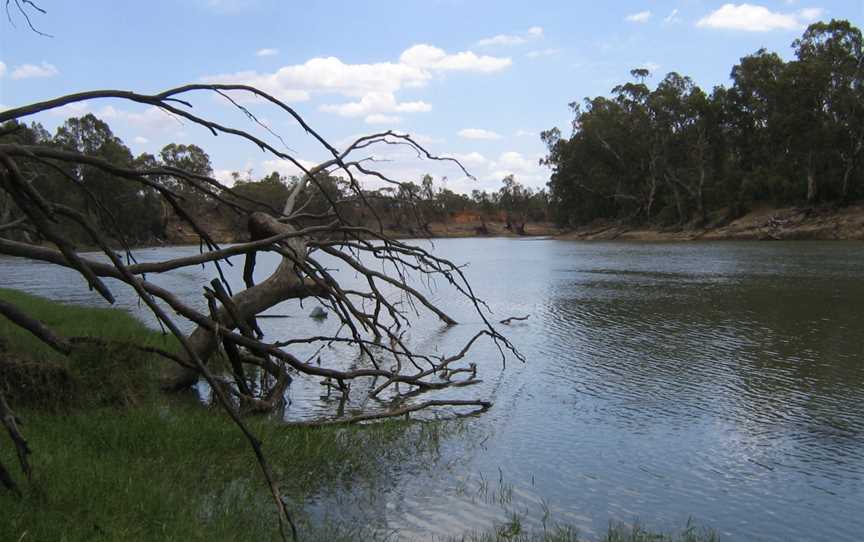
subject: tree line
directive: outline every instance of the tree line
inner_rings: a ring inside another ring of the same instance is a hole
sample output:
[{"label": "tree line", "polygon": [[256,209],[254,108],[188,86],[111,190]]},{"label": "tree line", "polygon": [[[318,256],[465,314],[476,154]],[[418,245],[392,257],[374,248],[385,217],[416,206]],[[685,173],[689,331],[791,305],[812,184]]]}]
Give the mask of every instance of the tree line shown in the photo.
[{"label": "tree line", "polygon": [[[48,201],[80,210],[107,234],[131,243],[149,242],[164,236],[169,209],[163,202],[155,186],[160,185],[169,189],[190,206],[191,213],[201,213],[206,200],[201,194],[168,174],[156,176],[153,186],[143,185],[124,176],[87,163],[70,165],[61,161],[42,159],[26,164],[26,173],[32,186]],[[112,132],[108,124],[91,114],[77,118],[68,118],[52,135],[39,123],[24,124],[13,120],[0,127],[0,144],[10,144],[40,146],[62,152],[76,153],[112,164],[116,170],[138,171],[177,168],[202,176],[211,176],[213,172],[209,156],[199,146],[172,143],[165,146],[157,156],[147,153],[134,156],[128,146]],[[24,215],[7,193],[0,193],[0,224]],[[64,221],[64,230],[73,241],[82,241],[89,236],[81,227],[69,221]],[[25,228],[9,235],[17,234],[29,241],[39,241],[38,234]]]},{"label": "tree line", "polygon": [[[0,127],[0,143],[35,145],[87,155],[130,170],[161,170],[162,174],[149,176],[154,185],[148,186],[89,164],[70,166],[46,160],[28,165],[31,181],[36,189],[52,202],[79,209],[116,240],[134,244],[152,243],[170,238],[168,230],[183,222],[159,194],[158,185],[170,189],[183,202],[185,211],[200,223],[238,232],[246,231],[246,213],[232,212],[226,201],[265,211],[282,208],[292,190],[302,180],[297,176],[287,176],[275,171],[256,179],[252,171],[232,173],[231,194],[214,185],[201,190],[170,174],[172,169],[206,178],[214,174],[210,156],[196,144],[169,143],[156,154],[142,153],[136,156],[106,122],[91,114],[68,119],[51,134],[39,123],[25,124],[11,121]],[[525,222],[547,220],[548,197],[545,190],[534,190],[519,183],[512,174],[505,177],[498,191],[474,190],[470,195],[457,193],[446,187],[446,178],[436,180],[428,174],[417,182],[405,181],[375,189],[354,190],[345,178],[322,171],[315,175],[316,189],[303,204],[304,213],[310,218],[332,214],[335,205],[343,219],[356,224],[418,235],[430,234],[430,223],[463,219],[479,223],[480,234],[488,221],[504,221],[514,233],[524,233]],[[10,198],[0,193],[0,223],[10,222],[23,215]],[[83,241],[90,237],[79,226],[70,222],[63,225],[72,240]],[[24,229],[2,232],[34,243],[39,241],[37,233]]]},{"label": "tree line", "polygon": [[631,71],[632,81],[616,86],[609,97],[597,97],[569,104],[574,116],[570,138],[564,137],[556,127],[540,134],[549,151],[543,163],[550,167],[549,202],[557,223],[576,227],[601,218],[662,225],[707,225],[735,218],[755,205],[792,205],[845,204],[864,197],[864,181],[861,164],[864,141],[864,57],[861,31],[846,20],[814,23],[792,44],[795,58],[787,63],[778,54],[762,49],[741,59],[731,70],[731,87],[717,86],[708,94],[686,76],[671,72],[652,89],[645,83],[651,74],[642,68]]}]

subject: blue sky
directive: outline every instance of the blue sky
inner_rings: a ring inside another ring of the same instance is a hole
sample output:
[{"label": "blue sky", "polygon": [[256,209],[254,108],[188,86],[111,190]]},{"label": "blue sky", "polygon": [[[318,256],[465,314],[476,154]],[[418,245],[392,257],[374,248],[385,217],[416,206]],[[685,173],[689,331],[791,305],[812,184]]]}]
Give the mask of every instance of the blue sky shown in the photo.
[{"label": "blue sky", "polygon": [[[20,19],[15,28],[0,20],[0,107],[12,107],[73,92],[101,88],[155,92],[192,81],[249,81],[288,101],[331,142],[343,144],[356,136],[389,128],[414,135],[433,152],[460,157],[478,180],[470,182],[458,170],[386,148],[372,154],[384,160],[379,168],[402,180],[417,180],[425,172],[448,177],[447,187],[455,190],[496,189],[507,172],[532,187],[544,187],[549,173],[536,162],[545,153],[538,132],[556,126],[569,131],[569,102],[606,93],[635,67],[650,67],[654,83],[670,70],[691,76],[704,89],[727,83],[731,67],[742,57],[763,46],[790,58],[790,45],[808,23],[818,19],[844,18],[861,27],[864,22],[864,0],[756,0],[747,4],[697,0],[593,2],[565,1],[398,0],[303,2],[268,0],[151,0],[144,2],[41,0],[48,14],[34,18],[40,29],[55,36],[49,39],[28,32]],[[188,123],[182,124],[160,112],[120,102],[92,102],[86,110],[104,118],[134,151],[155,153],[169,142],[197,143],[209,153],[220,178],[235,170],[250,170],[255,178],[277,169],[287,174],[296,172],[248,144],[224,136],[216,138]],[[294,155],[311,163],[327,155],[285,116],[258,103],[248,105],[287,141]],[[255,131],[242,116],[214,96],[195,95],[195,111]],[[66,116],[84,113],[79,107],[35,118],[52,131]]]}]

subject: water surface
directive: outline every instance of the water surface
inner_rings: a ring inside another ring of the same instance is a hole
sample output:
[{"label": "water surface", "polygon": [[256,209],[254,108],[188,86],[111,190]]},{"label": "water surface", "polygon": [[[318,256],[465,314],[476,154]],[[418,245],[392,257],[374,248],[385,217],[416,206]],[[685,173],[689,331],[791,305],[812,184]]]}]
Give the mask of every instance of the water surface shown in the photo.
[{"label": "water surface", "polygon": [[[490,398],[496,406],[442,441],[434,465],[405,465],[394,469],[386,487],[376,487],[347,507],[349,515],[406,537],[428,537],[486,528],[517,511],[537,525],[547,511],[553,520],[577,525],[583,534],[601,533],[610,520],[630,521],[636,518],[661,531],[680,528],[691,518],[733,540],[859,540],[864,524],[864,244],[852,242],[810,243],[598,243],[501,239],[435,240],[435,253],[457,262],[471,262],[466,272],[497,317],[531,314],[530,320],[504,328],[528,359],[524,365],[510,359],[505,370],[493,346],[481,345],[470,358],[480,365],[485,384],[447,395]],[[0,260],[2,285],[77,303],[98,303],[79,277],[44,265],[4,258]],[[454,354],[480,326],[470,306],[439,284],[432,296],[463,324],[445,332],[433,317],[421,317],[408,335],[414,346]],[[305,316],[314,304],[291,302],[270,311],[293,318],[261,321],[267,333],[280,338],[331,330],[336,322],[316,323]],[[288,419],[334,414],[339,402],[323,396],[319,385],[300,378],[291,386]],[[202,281],[215,277],[214,269],[200,267],[154,278],[203,310]],[[344,367],[365,363],[348,351],[323,351],[322,361]],[[185,254],[196,249],[183,247],[139,250],[142,262]],[[120,304],[154,323],[129,292],[115,284]],[[347,410],[379,407],[365,399],[359,383]],[[242,259],[227,274],[240,288]],[[349,272],[340,273],[348,283],[356,280]],[[322,509],[332,496],[322,496]]]}]

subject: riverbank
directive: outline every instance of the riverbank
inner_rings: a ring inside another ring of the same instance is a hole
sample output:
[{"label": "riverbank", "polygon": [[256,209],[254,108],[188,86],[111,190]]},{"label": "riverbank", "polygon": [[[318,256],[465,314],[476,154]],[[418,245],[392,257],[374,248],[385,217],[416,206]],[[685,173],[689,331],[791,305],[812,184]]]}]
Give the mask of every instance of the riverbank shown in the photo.
[{"label": "riverbank", "polygon": [[[548,237],[560,240],[621,241],[648,241],[801,240],[864,240],[864,201],[842,208],[832,206],[808,208],[798,207],[783,208],[765,207],[755,209],[732,221],[725,220],[719,215],[710,219],[707,227],[685,226],[666,227],[623,224],[618,221],[599,221],[573,229],[561,228],[550,222],[530,222],[525,224],[524,235],[513,232],[504,222],[492,221],[483,222],[467,221],[431,222],[428,231],[410,230],[385,230],[385,234],[394,239],[426,239],[505,237],[517,238]],[[158,241],[139,245],[136,248],[167,246],[198,245],[200,241],[191,229],[176,228],[176,232],[163,242]],[[227,244],[245,242],[245,234],[221,227],[210,230],[216,242]]]},{"label": "riverbank", "polygon": [[[32,450],[33,479],[24,481],[5,433],[0,438],[0,460],[10,471],[24,494],[19,498],[0,488],[0,540],[276,540],[276,519],[270,497],[248,444],[219,408],[203,405],[195,395],[165,396],[156,385],[164,360],[124,347],[83,350],[67,357],[58,354],[24,331],[0,317],[0,386],[22,422],[21,428]],[[308,505],[338,495],[333,502],[347,508],[359,487],[376,493],[388,488],[395,469],[433,469],[442,440],[459,437],[464,421],[425,423],[392,421],[357,427],[314,429],[286,426],[266,417],[249,417],[246,422],[261,441],[305,540],[393,540],[392,534],[308,510]],[[177,352],[176,342],[148,329],[124,311],[71,306],[1,288],[0,299],[16,304],[65,336],[97,336],[117,342],[134,342]],[[582,539],[574,529],[548,522],[548,529],[530,529],[517,516],[484,532],[461,534],[452,541],[513,541],[576,542]],[[716,540],[712,533],[688,528],[676,535],[660,537],[636,526],[612,525],[602,539],[611,542],[684,541],[691,542]]]},{"label": "riverbank", "polygon": [[[506,222],[496,221],[474,221],[453,220],[445,222],[437,221],[428,224],[428,231],[423,231],[418,228],[414,229],[385,229],[384,233],[394,239],[493,237],[519,237],[550,236],[558,235],[565,231],[550,222],[530,222],[525,224],[524,234],[519,234],[508,228]],[[199,241],[197,235],[188,226],[184,225],[169,230],[169,235],[166,241],[165,245],[197,245]],[[220,243],[232,243],[243,242],[246,238],[245,232],[237,232],[216,224],[205,223],[214,239]],[[368,228],[376,230],[377,226],[373,224],[367,224]]]},{"label": "riverbank", "polygon": [[[251,450],[236,427],[219,408],[202,405],[196,396],[166,396],[158,390],[158,376],[165,362],[132,349],[86,350],[66,357],[56,353],[22,330],[0,317],[0,385],[22,422],[21,429],[32,451],[33,479],[25,481],[5,433],[0,438],[0,460],[9,469],[23,494],[20,499],[0,487],[0,540],[275,540],[277,520],[270,497]],[[251,429],[264,443],[264,449],[285,491],[285,500],[309,540],[353,540],[357,528],[325,522],[297,511],[315,495],[328,491],[346,491],[349,484],[382,484],[390,470],[406,461],[428,461],[437,441],[449,425],[389,422],[360,427],[317,429],[285,426],[263,417],[246,419]],[[124,311],[68,306],[10,290],[0,289],[0,299],[12,302],[66,336],[97,336],[116,341],[130,341],[176,351],[174,341],[150,330]]]},{"label": "riverbank", "polygon": [[864,203],[860,202],[846,207],[784,208],[765,207],[756,209],[734,220],[727,222],[715,217],[707,227],[673,227],[669,228],[629,226],[614,222],[598,222],[557,235],[556,239],[569,240],[677,241],[708,240],[864,240]]},{"label": "riverbank", "polygon": [[[722,212],[710,217],[706,226],[691,225],[667,227],[624,224],[618,221],[600,221],[570,230],[559,227],[550,222],[530,222],[524,225],[524,233],[517,233],[499,221],[454,220],[430,223],[428,231],[404,230],[386,230],[386,234],[395,239],[497,237],[550,237],[561,240],[684,241],[759,240],[864,240],[864,201],[844,207],[828,206],[807,208],[803,207],[778,208],[771,206],[759,207],[733,220],[727,220]],[[241,240],[236,233],[222,229],[216,231],[216,239],[222,242],[237,242]],[[187,238],[174,239],[178,244],[199,243],[191,233]]]}]

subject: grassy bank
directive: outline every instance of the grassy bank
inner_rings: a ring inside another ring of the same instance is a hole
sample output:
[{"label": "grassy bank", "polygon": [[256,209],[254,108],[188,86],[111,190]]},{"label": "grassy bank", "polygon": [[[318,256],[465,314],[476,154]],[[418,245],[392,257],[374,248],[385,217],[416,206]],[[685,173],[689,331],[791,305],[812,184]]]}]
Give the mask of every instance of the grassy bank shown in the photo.
[{"label": "grassy bank", "polygon": [[[468,535],[452,539],[452,542],[581,542],[586,540],[579,536],[578,531],[568,526],[551,527],[535,532],[523,532],[517,519],[492,531]],[[719,537],[712,531],[691,526],[687,526],[678,533],[664,534],[650,531],[645,529],[638,524],[629,525],[619,524],[611,524],[607,532],[599,541],[606,542],[719,542]]]},{"label": "grassy bank", "polygon": [[[23,422],[22,429],[32,449],[33,481],[23,482],[5,433],[0,440],[0,459],[14,472],[25,495],[21,500],[0,489],[0,540],[269,540],[277,534],[274,509],[246,440],[218,408],[202,406],[194,397],[166,397],[158,391],[157,380],[162,361],[130,349],[118,348],[112,351],[84,351],[66,358],[48,349],[25,332],[0,317],[0,334],[7,350],[0,355],[0,383]],[[294,508],[315,492],[328,488],[344,488],[357,481],[375,484],[389,464],[433,452],[438,429],[429,424],[382,423],[373,427],[313,429],[286,427],[265,418],[249,419],[251,429],[265,442],[265,450]],[[0,298],[14,302],[65,336],[90,335],[173,348],[173,343],[121,311],[67,306],[0,288]]]},{"label": "grassy bank", "polygon": [[[276,540],[277,533],[274,509],[248,444],[220,409],[202,405],[195,396],[167,397],[158,390],[158,375],[165,362],[129,348],[85,349],[68,357],[57,354],[23,331],[0,317],[0,385],[24,423],[20,426],[32,449],[33,480],[23,481],[6,434],[0,435],[0,460],[13,472],[24,494],[20,499],[0,488],[0,540]],[[306,540],[392,540],[392,533],[326,519],[319,511],[313,519],[302,510],[310,498],[333,493],[349,496],[358,485],[375,494],[389,485],[390,475],[401,465],[434,465],[441,439],[458,435],[462,424],[387,422],[364,427],[313,429],[284,426],[264,417],[248,419],[250,427],[261,440]],[[0,298],[15,303],[65,336],[93,335],[176,350],[175,342],[150,330],[122,311],[68,306],[1,288]],[[469,534],[453,539],[468,541],[576,541],[576,532],[566,527],[527,533],[517,519],[486,532]],[[708,536],[661,538],[636,528],[611,527],[606,539],[610,542],[672,540],[691,542],[713,539]]]}]

